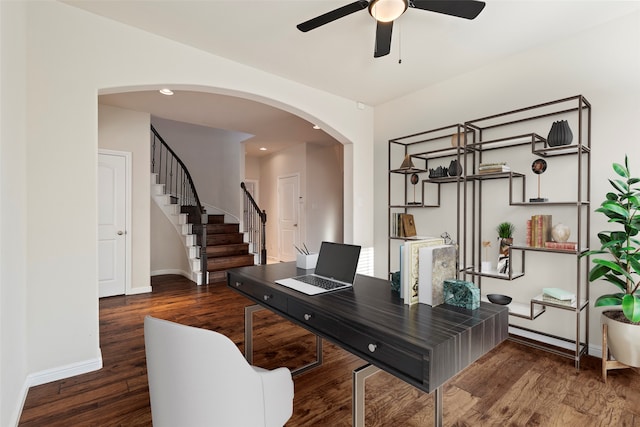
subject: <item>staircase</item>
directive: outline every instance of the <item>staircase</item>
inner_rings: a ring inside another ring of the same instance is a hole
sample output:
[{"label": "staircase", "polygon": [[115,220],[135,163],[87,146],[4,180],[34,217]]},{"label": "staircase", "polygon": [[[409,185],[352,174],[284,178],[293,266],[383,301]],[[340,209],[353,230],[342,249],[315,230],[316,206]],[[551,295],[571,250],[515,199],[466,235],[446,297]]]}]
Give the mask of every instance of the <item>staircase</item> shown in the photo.
[{"label": "staircase", "polygon": [[[198,285],[217,282],[226,280],[226,270],[231,268],[254,265],[254,254],[249,253],[250,245],[244,241],[245,234],[239,231],[239,223],[225,223],[225,214],[213,215],[207,214],[204,204],[200,201],[191,175],[182,161],[163,139],[152,125],[151,162],[151,194],[153,199],[173,225],[180,236],[185,248],[189,261],[189,272],[183,273]],[[211,206],[211,210],[219,210]]]},{"label": "staircase", "polygon": [[[245,235],[239,231],[239,223],[224,223],[224,214],[206,214],[202,221],[206,231],[206,245],[202,245],[201,234],[193,230],[199,226],[194,215],[198,215],[193,207],[185,206],[179,206],[175,197],[165,194],[165,184],[157,184],[157,174],[151,174],[152,195],[154,200],[162,210],[180,235],[189,261],[190,269],[190,279],[199,284],[213,283],[226,280],[226,270],[237,267],[255,265],[255,255],[249,252],[249,243],[244,242]],[[207,274],[202,274],[200,258],[201,247],[205,247],[205,251],[207,259]]]},{"label": "staircase", "polygon": [[239,224],[235,223],[224,223],[224,215],[208,215],[208,220],[206,226],[206,242],[207,270],[209,274],[209,283],[212,283],[226,280],[226,270],[231,268],[254,265],[255,261],[255,256],[249,253],[249,243],[244,242],[244,234],[239,231]]}]

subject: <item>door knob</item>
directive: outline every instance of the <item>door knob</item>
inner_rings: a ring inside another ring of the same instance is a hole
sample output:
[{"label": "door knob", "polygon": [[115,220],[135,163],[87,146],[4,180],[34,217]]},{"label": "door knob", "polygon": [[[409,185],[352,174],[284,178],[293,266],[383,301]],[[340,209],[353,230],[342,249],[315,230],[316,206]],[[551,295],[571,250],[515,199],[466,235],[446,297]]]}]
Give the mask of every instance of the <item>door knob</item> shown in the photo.
[{"label": "door knob", "polygon": [[121,230],[120,229],[117,233],[117,235],[122,235],[125,233]]}]

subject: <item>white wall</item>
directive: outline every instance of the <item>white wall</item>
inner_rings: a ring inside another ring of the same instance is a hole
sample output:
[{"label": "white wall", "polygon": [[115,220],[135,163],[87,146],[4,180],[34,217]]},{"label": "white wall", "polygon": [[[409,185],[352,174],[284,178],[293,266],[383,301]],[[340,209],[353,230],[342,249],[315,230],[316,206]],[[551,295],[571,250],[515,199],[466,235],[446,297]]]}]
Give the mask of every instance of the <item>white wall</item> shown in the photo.
[{"label": "white wall", "polygon": [[[201,90],[242,96],[279,107],[320,125],[338,141],[354,143],[354,152],[370,153],[372,145],[373,113],[369,107],[359,111],[355,102],[295,83],[114,22],[57,2],[2,2],[2,153],[3,177],[2,220],[2,314],[11,315],[11,325],[2,325],[2,383],[9,388],[2,393],[3,425],[13,425],[23,397],[15,392],[17,384],[26,383],[25,372],[35,376],[47,372],[51,377],[72,375],[94,368],[100,359],[98,317],[96,221],[96,201],[98,133],[97,94],[104,93],[155,88],[169,84],[175,89]],[[354,163],[355,188],[349,190],[360,194],[367,213],[372,212],[372,196],[356,186],[370,183],[372,178],[371,162]],[[371,242],[373,217],[359,215],[352,227],[353,240],[365,244]],[[9,255],[4,242],[14,242]],[[11,177],[12,190],[5,185],[7,176]],[[11,113],[4,109],[9,105],[17,111]],[[11,87],[5,84],[11,77]]]},{"label": "white wall", "polygon": [[[2,55],[0,62],[0,399],[0,425],[7,426],[14,424],[18,417],[22,399],[25,394],[25,378],[30,369],[28,362],[27,314],[27,271],[26,267],[27,239],[27,162],[25,141],[27,137],[26,92],[26,75],[25,70],[27,57],[24,7],[19,3],[2,1],[0,5],[0,51]],[[37,209],[45,216],[48,209]]]},{"label": "white wall", "polygon": [[155,202],[151,202],[150,216],[151,228],[151,235],[150,242],[151,246],[150,263],[150,269],[151,275],[170,274],[179,274],[186,277],[191,278],[191,272],[189,264],[189,260],[185,248],[184,243],[176,231],[175,227],[168,219],[165,214]]},{"label": "white wall", "polygon": [[308,143],[306,157],[307,182],[305,210],[307,222],[306,233],[303,240],[311,251],[318,251],[322,241],[343,242],[343,236],[343,150],[343,146],[339,145],[327,146]]},{"label": "white wall", "polygon": [[[631,165],[636,174],[640,172],[640,154],[637,148],[638,140],[632,129],[640,114],[640,14],[635,13],[559,42],[535,48],[478,70],[377,107],[375,113],[375,171],[387,170],[387,139],[451,124],[574,95],[583,94],[593,105],[592,128],[592,209],[596,208],[608,190],[607,178],[612,176],[610,163],[623,161],[626,152],[631,156]],[[386,275],[387,221],[386,201],[387,174],[375,173],[375,220],[376,276]],[[573,329],[571,321],[556,310],[550,310],[534,322],[524,321],[524,325],[569,334]],[[599,309],[592,308],[590,318],[590,343],[592,347],[600,345]],[[547,258],[536,262],[550,262],[541,266],[547,271],[562,271],[564,257]],[[606,228],[606,222],[597,214],[593,214],[591,247],[599,244],[594,232]],[[598,295],[613,290],[604,285],[594,284],[591,288],[591,305]],[[515,280],[510,283],[516,290],[521,283]]]},{"label": "white wall", "polygon": [[127,231],[131,236],[131,283],[127,293],[138,293],[150,287],[150,253],[151,249],[150,238],[150,179],[149,132],[150,114],[103,105],[99,105],[98,112],[98,142],[99,148],[126,152],[130,152],[132,161],[131,194],[131,223]]},{"label": "white wall", "polygon": [[202,203],[214,206],[239,218],[241,217],[241,192],[240,183],[243,177],[240,173],[244,158],[244,152],[241,142],[250,135],[242,133],[212,128],[153,117],[152,124],[165,141],[186,165],[192,177]]}]

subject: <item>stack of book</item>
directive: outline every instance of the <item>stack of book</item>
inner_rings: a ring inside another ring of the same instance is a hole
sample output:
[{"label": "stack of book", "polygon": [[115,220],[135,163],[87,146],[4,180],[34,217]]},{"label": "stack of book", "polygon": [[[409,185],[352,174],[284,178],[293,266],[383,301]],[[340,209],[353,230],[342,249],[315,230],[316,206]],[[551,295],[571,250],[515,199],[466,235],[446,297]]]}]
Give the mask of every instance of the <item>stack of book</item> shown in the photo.
[{"label": "stack of book", "polygon": [[572,306],[576,301],[576,296],[572,293],[559,288],[543,288],[543,292],[542,297],[544,301],[556,304]]},{"label": "stack of book", "polygon": [[577,242],[562,242],[549,241],[545,242],[545,248],[561,250],[572,251],[577,251]]},{"label": "stack of book", "polygon": [[495,173],[510,172],[511,168],[504,162],[497,162],[495,163],[480,163],[478,169],[479,174],[488,174]]},{"label": "stack of book", "polygon": [[533,215],[530,220],[527,220],[526,229],[527,232],[526,237],[526,242],[527,246],[539,248],[544,248],[548,242],[552,241],[551,231],[552,229],[552,215]]},{"label": "stack of book", "polygon": [[395,237],[412,237],[416,236],[416,231],[414,219],[413,214],[395,213],[392,216],[391,235]]}]

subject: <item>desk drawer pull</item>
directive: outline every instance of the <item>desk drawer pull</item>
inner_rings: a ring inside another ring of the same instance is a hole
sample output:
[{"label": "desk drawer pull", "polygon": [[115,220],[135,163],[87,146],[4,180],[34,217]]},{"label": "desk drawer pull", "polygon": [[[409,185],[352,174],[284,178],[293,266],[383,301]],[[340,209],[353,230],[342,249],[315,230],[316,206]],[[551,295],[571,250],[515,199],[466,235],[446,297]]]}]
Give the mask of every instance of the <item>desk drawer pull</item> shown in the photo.
[{"label": "desk drawer pull", "polygon": [[235,282],[235,286],[238,287],[242,286],[242,282]]},{"label": "desk drawer pull", "polygon": [[314,316],[311,314],[305,313],[304,315],[304,319],[308,321]]},{"label": "desk drawer pull", "polygon": [[377,344],[370,343],[368,346],[368,350],[372,353],[374,353],[375,352],[377,348]]},{"label": "desk drawer pull", "polygon": [[266,293],[263,297],[264,301],[268,301],[271,297],[272,299],[272,295],[266,295]]}]

